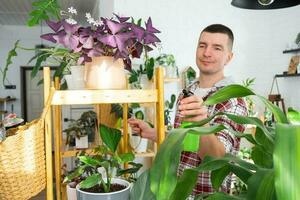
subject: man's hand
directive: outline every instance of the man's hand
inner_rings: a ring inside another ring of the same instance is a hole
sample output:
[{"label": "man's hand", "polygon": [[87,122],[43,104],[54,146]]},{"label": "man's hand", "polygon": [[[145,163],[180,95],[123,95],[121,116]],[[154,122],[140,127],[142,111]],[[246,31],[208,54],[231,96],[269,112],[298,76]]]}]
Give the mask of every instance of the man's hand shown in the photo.
[{"label": "man's hand", "polygon": [[207,108],[201,104],[203,104],[203,99],[200,97],[193,95],[194,96],[187,97],[181,100],[178,108],[180,113],[183,117],[182,116],[182,121],[195,122],[197,122],[207,118]]},{"label": "man's hand", "polygon": [[143,121],[138,119],[131,118],[127,120],[129,124],[132,129],[133,133],[139,134],[142,138],[146,138],[152,140],[152,141],[156,141],[157,139],[156,131],[155,129],[150,127],[147,123]]}]

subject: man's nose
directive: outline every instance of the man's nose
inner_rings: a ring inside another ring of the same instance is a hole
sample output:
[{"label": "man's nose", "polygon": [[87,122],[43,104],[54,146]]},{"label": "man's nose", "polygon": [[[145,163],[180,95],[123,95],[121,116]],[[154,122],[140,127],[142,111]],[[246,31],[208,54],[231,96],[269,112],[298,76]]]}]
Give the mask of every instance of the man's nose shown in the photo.
[{"label": "man's nose", "polygon": [[211,56],[211,48],[210,47],[206,47],[204,50],[203,55],[207,57]]}]

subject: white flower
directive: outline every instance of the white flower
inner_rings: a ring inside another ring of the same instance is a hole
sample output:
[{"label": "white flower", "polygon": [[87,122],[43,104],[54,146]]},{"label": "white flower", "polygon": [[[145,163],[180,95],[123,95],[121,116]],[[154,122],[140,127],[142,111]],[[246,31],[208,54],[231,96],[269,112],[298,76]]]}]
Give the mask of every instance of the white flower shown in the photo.
[{"label": "white flower", "polygon": [[77,23],[77,21],[72,18],[68,18],[67,20],[66,18],[66,22],[72,25],[78,24]]},{"label": "white flower", "polygon": [[69,7],[68,10],[69,13],[77,15],[77,10],[72,7]]},{"label": "white flower", "polygon": [[86,17],[87,19],[91,18],[91,14],[90,13],[86,13]]}]

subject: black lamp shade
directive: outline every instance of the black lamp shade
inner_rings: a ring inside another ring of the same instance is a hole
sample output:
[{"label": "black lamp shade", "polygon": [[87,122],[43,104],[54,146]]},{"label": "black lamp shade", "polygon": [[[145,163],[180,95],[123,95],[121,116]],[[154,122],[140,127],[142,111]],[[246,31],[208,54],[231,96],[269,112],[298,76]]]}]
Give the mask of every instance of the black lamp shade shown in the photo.
[{"label": "black lamp shade", "polygon": [[249,9],[265,10],[268,9],[277,9],[290,7],[300,5],[300,0],[275,0],[269,5],[262,5],[257,1],[259,0],[232,0],[231,4],[236,7],[240,8]]}]

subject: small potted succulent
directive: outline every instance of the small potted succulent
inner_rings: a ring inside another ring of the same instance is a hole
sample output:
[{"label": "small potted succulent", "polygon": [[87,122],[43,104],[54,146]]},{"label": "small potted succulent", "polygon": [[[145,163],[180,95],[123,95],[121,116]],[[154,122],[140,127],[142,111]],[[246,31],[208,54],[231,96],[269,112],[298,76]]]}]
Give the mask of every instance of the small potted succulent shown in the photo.
[{"label": "small potted succulent", "polygon": [[[104,144],[96,147],[92,155],[77,156],[80,162],[78,166],[74,171],[74,172],[65,177],[64,182],[68,182],[76,177],[84,177],[84,180],[79,183],[76,188],[77,190],[77,197],[79,200],[84,199],[98,200],[105,199],[128,200],[129,198],[130,183],[127,181],[136,181],[136,174],[143,165],[132,162],[134,159],[134,154],[130,153],[119,154],[116,150],[121,138],[121,131],[117,129],[111,128],[101,124],[100,127],[100,136]],[[123,163],[128,163],[129,168],[122,168]]]}]

